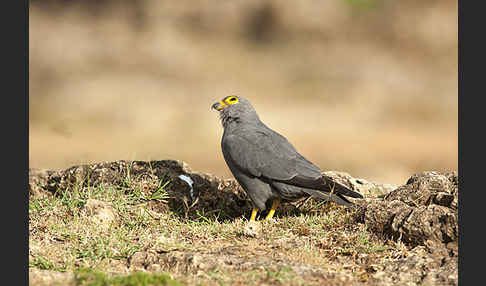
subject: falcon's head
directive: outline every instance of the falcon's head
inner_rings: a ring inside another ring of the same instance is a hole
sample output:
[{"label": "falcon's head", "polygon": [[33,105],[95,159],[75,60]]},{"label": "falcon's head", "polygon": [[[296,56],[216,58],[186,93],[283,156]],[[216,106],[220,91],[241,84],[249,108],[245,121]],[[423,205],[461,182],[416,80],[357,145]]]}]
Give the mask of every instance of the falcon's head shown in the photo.
[{"label": "falcon's head", "polygon": [[227,124],[231,122],[235,122],[239,123],[244,122],[260,122],[257,114],[255,110],[249,101],[244,98],[237,96],[232,95],[224,98],[220,101],[213,104],[211,108],[219,111],[223,126],[226,127]]}]

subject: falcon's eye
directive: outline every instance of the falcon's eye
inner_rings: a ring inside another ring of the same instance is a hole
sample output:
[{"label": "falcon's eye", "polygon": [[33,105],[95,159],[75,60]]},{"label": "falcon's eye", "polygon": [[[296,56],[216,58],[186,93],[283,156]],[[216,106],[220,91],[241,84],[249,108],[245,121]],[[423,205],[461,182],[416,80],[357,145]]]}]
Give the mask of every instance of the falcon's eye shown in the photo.
[{"label": "falcon's eye", "polygon": [[237,97],[233,96],[229,97],[224,101],[229,104],[234,104],[238,102],[239,101]]}]

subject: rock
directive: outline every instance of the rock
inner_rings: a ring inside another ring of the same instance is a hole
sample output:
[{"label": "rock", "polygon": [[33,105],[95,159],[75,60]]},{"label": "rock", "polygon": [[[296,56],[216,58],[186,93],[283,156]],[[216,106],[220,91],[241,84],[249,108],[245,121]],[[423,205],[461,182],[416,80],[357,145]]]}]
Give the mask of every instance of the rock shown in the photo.
[{"label": "rock", "polygon": [[141,270],[145,268],[146,264],[147,257],[147,253],[145,252],[135,252],[130,258],[128,261],[131,269],[134,270]]},{"label": "rock", "polygon": [[396,186],[389,184],[382,184],[370,182],[364,179],[360,178],[354,178],[349,174],[344,172],[330,171],[326,171],[322,173],[330,177],[331,177],[343,185],[347,186],[353,190],[357,191],[366,197],[375,197],[380,196],[386,194],[390,192],[396,188]]},{"label": "rock", "polygon": [[428,284],[433,285],[458,285],[458,180],[456,172],[443,173],[437,172],[423,172],[414,175],[403,185],[390,192],[381,199],[371,199],[361,204],[361,210],[356,213],[356,220],[366,224],[369,230],[387,239],[391,239],[403,242],[412,249],[409,255],[386,264],[383,270],[376,272],[373,276],[388,285]]},{"label": "rock", "polygon": [[152,264],[147,266],[147,271],[152,272],[160,272],[162,268],[161,267],[159,264]]},{"label": "rock", "polygon": [[412,246],[423,245],[431,252],[436,251],[449,251],[446,245],[450,243],[457,244],[458,236],[458,219],[457,210],[458,190],[456,173],[422,172],[411,177],[406,184],[397,188],[388,194],[382,199],[374,199],[363,205],[361,211],[357,215],[357,220],[365,223],[370,230],[389,238],[398,239]]},{"label": "rock", "polygon": [[392,260],[383,267],[383,269],[372,275],[379,280],[384,285],[458,285],[458,273],[457,260],[451,259],[437,259],[437,257],[427,252],[424,246],[418,246],[413,249],[410,252],[406,257],[395,260]]},{"label": "rock", "polygon": [[143,251],[135,252],[128,260],[128,264],[131,271],[145,271],[151,269],[157,268],[159,269],[162,267],[159,263],[159,256],[157,252],[153,250],[148,250],[150,251]]},{"label": "rock", "polygon": [[36,169],[33,168],[29,169],[29,195],[32,196],[32,195],[41,196],[45,193],[45,189],[48,184],[48,180],[50,176],[55,172],[53,171],[46,170],[40,169]]},{"label": "rock", "polygon": [[29,281],[35,281],[35,285],[70,285],[70,284],[74,278],[74,274],[69,272],[62,272],[51,270],[44,270],[32,268],[29,268]]},{"label": "rock", "polygon": [[254,221],[249,221],[245,226],[243,230],[243,234],[246,236],[251,237],[257,237],[260,233],[261,235],[262,226],[262,222]]},{"label": "rock", "polygon": [[105,229],[107,229],[113,224],[118,222],[118,216],[114,208],[108,203],[99,200],[93,199],[88,199],[84,206],[81,210],[81,214],[84,215],[89,216],[93,223],[94,223]]},{"label": "rock", "polygon": [[[458,194],[457,173],[442,173],[433,171],[431,172],[424,172],[414,175],[408,180],[406,184],[399,187],[385,196],[385,200],[389,201],[398,200],[402,201],[411,206],[424,206],[433,204],[443,206],[457,210],[457,199]],[[455,197],[456,199],[456,203],[453,204]]]}]

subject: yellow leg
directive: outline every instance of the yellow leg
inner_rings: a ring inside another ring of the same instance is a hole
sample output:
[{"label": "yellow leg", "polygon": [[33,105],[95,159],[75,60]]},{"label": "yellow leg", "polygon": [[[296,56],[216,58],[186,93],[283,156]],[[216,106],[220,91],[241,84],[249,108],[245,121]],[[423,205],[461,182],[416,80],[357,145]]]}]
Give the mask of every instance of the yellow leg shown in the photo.
[{"label": "yellow leg", "polygon": [[277,207],[278,207],[280,203],[280,199],[275,199],[272,204],[271,210],[269,212],[265,219],[266,220],[270,220],[273,216]]},{"label": "yellow leg", "polygon": [[257,208],[253,208],[251,215],[250,221],[255,221],[256,215],[258,210]]}]

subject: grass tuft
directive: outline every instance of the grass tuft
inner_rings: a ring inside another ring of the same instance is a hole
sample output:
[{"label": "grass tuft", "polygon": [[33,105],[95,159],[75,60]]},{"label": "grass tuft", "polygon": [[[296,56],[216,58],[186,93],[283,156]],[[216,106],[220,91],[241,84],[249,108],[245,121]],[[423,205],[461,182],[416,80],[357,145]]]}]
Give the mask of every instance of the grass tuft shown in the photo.
[{"label": "grass tuft", "polygon": [[157,285],[178,286],[182,286],[183,284],[165,274],[155,273],[152,274],[143,272],[137,272],[127,275],[118,275],[110,278],[105,273],[91,269],[81,268],[75,271],[75,276],[74,281],[76,286],[104,286],[108,285],[131,286],[153,286]]}]

